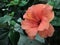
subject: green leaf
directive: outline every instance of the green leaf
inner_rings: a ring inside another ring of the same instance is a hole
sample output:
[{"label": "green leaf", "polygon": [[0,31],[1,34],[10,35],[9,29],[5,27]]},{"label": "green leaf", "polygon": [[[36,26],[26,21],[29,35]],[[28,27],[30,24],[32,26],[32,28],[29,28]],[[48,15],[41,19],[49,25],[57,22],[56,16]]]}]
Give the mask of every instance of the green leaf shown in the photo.
[{"label": "green leaf", "polygon": [[20,37],[20,36],[19,32],[12,30],[9,32],[9,37],[12,44],[13,45],[17,45],[18,41]]},{"label": "green leaf", "polygon": [[14,26],[14,30],[22,34],[24,34],[24,33],[20,25],[16,23]]},{"label": "green leaf", "polygon": [[29,0],[21,0],[19,6],[23,6],[27,4]]},{"label": "green leaf", "polygon": [[21,22],[23,20],[20,18],[16,21]]},{"label": "green leaf", "polygon": [[33,39],[35,40],[31,40],[26,36],[22,34],[20,34],[20,38],[18,44],[19,45],[44,45],[44,43],[38,42],[40,41]]},{"label": "green leaf", "polygon": [[54,4],[54,0],[49,0],[47,4],[54,6],[55,2]]},{"label": "green leaf", "polygon": [[15,3],[18,3],[20,1],[18,0],[14,0]]},{"label": "green leaf", "polygon": [[60,0],[48,0],[48,3],[53,5],[55,7],[53,8],[60,9]]},{"label": "green leaf", "polygon": [[4,15],[6,16],[0,17],[0,24],[3,24],[11,20],[12,18],[12,17],[8,15]]},{"label": "green leaf", "polygon": [[52,25],[56,26],[60,26],[60,17],[58,17],[56,16],[52,22],[51,21]]},{"label": "green leaf", "polygon": [[18,4],[20,0],[14,0],[12,1],[8,4],[6,6],[18,5]]},{"label": "green leaf", "polygon": [[10,23],[11,26],[13,26],[17,23],[13,20],[11,20]]},{"label": "green leaf", "polygon": [[8,0],[2,0],[2,2],[8,2]]},{"label": "green leaf", "polygon": [[41,37],[37,34],[35,38],[37,40],[42,43],[45,43],[45,39]]},{"label": "green leaf", "polygon": [[0,24],[0,28],[4,28],[8,26],[7,25],[5,22],[4,24]]},{"label": "green leaf", "polygon": [[60,9],[60,0],[55,0],[55,2],[54,0],[55,4],[54,8],[59,9]]},{"label": "green leaf", "polygon": [[14,12],[11,12],[9,15],[13,17],[14,16]]},{"label": "green leaf", "polygon": [[55,10],[54,9],[55,15],[58,19],[60,16],[60,9],[59,11]]},{"label": "green leaf", "polygon": [[8,37],[9,30],[1,28],[0,29],[0,40],[2,40],[6,38],[7,37]]},{"label": "green leaf", "polygon": [[8,45],[9,41],[8,37],[5,38],[1,40],[0,41],[0,45]]},{"label": "green leaf", "polygon": [[[9,29],[8,29],[1,27],[0,28],[0,45],[8,45],[9,42],[8,37]],[[7,27],[6,25],[5,27]],[[3,24],[3,26],[4,26],[4,25]]]}]

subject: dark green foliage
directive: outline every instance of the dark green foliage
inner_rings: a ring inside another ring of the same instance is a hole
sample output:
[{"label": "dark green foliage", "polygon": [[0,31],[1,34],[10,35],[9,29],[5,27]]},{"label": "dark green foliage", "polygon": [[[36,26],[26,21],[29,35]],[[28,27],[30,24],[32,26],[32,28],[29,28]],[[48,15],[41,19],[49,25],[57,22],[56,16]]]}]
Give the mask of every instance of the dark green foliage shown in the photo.
[{"label": "dark green foliage", "polygon": [[9,37],[12,45],[17,45],[18,41],[19,41],[20,35],[17,31],[11,30],[9,33]]},{"label": "dark green foliage", "polygon": [[55,13],[55,17],[53,21],[52,22],[53,25],[56,26],[60,26],[60,17],[59,19],[60,15],[60,0],[48,0],[48,3],[54,7],[53,10]]}]

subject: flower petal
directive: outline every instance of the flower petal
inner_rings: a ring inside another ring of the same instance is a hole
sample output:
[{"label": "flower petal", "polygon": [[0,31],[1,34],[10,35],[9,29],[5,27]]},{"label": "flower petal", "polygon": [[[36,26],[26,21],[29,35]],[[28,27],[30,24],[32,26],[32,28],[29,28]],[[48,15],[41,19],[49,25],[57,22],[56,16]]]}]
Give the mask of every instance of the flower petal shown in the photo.
[{"label": "flower petal", "polygon": [[41,11],[45,8],[46,5],[44,4],[36,4],[38,5],[33,5],[31,8],[33,15],[38,21],[41,19],[42,13]]},{"label": "flower petal", "polygon": [[43,17],[41,22],[38,28],[39,31],[44,31],[42,30],[48,29],[49,25],[49,24],[48,20],[44,17]]},{"label": "flower petal", "polygon": [[33,15],[31,10],[29,8],[23,16],[24,20],[25,19],[31,20],[36,22],[36,20]]},{"label": "flower petal", "polygon": [[39,31],[39,33],[37,33],[41,36],[39,37],[46,38],[47,38],[48,34],[47,30],[43,30],[45,31]]},{"label": "flower petal", "polygon": [[53,35],[54,31],[54,29],[52,25],[50,24],[48,25],[50,25],[48,29],[46,29],[43,31],[39,31],[39,33],[38,34],[43,38],[51,37]]},{"label": "flower petal", "polygon": [[36,26],[35,28],[30,28],[29,30],[25,30],[28,35],[28,36],[30,39],[34,39],[34,38],[36,35],[38,31]]},{"label": "flower petal", "polygon": [[48,36],[51,37],[54,33],[55,30],[54,29],[52,25],[50,24],[49,28],[48,29]]},{"label": "flower petal", "polygon": [[53,20],[54,16],[54,12],[52,11],[53,7],[49,5],[45,5],[47,6],[43,9],[45,10],[42,10],[42,15],[46,17],[47,18],[49,22]]},{"label": "flower petal", "polygon": [[26,20],[28,19],[24,20],[21,22],[21,25],[22,29],[28,29],[39,26],[34,22],[30,20]]}]

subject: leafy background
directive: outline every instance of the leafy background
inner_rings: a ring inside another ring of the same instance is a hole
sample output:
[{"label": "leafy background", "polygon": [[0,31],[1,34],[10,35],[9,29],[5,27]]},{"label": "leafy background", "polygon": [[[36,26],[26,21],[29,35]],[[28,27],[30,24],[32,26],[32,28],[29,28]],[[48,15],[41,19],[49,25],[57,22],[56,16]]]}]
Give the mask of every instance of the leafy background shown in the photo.
[{"label": "leafy background", "polygon": [[[39,35],[36,36],[35,40],[31,40],[28,38],[26,33],[24,33],[26,32],[22,30],[20,26],[22,25],[20,23],[23,18],[23,15],[28,8],[29,7],[32,5],[40,3],[44,3],[44,4],[48,2],[50,4],[54,6],[53,12],[54,10],[55,14],[55,17],[53,21],[52,22],[51,21],[52,25],[59,27],[57,26],[60,26],[60,17],[59,19],[60,15],[60,0],[0,0],[0,45],[47,45],[47,43],[48,45],[47,40],[43,39],[44,38],[39,37]],[[49,41],[49,40],[47,37],[48,41]]]}]

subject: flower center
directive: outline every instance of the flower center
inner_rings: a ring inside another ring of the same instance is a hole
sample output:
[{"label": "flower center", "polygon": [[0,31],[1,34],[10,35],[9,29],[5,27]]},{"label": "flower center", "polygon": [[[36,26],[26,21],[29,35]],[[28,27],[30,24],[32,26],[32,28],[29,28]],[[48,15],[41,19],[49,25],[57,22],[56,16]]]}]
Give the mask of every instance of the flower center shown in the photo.
[{"label": "flower center", "polygon": [[38,25],[42,22],[40,21],[42,20],[38,21]]}]

